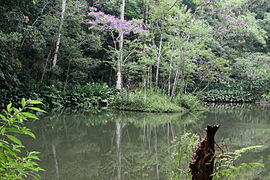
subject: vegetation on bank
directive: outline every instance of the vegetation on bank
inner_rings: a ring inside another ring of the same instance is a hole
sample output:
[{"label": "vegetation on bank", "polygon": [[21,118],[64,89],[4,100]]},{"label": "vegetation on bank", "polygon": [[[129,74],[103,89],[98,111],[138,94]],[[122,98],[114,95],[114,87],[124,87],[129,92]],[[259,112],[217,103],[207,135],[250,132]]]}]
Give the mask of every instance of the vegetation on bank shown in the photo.
[{"label": "vegetation on bank", "polygon": [[75,107],[79,108],[100,110],[101,109],[111,109],[132,111],[147,112],[169,112],[167,113],[178,112],[176,113],[191,111],[204,110],[202,103],[195,98],[195,96],[189,95],[176,96],[172,101],[170,97],[160,91],[159,90],[157,94],[148,92],[138,91],[131,92],[123,91],[123,93],[115,89],[109,87],[105,84],[95,83],[88,83],[83,86],[79,85],[75,85],[71,87],[66,88],[66,91],[59,90],[54,86],[45,86],[41,88],[35,89],[28,89],[24,91],[20,89],[6,90],[1,89],[1,98],[0,103],[4,106],[12,102],[15,106],[19,106],[23,97],[28,97],[32,99],[37,99],[43,102],[46,108],[58,108]]},{"label": "vegetation on bank", "polygon": [[[11,102],[18,103],[22,97],[42,100],[48,106],[69,106],[102,107],[111,102],[111,96],[116,90],[103,88],[106,92],[98,93],[99,89],[89,84],[100,82],[102,87],[104,83],[121,90],[134,91],[140,87],[140,91],[155,92],[146,98],[146,104],[157,99],[154,95],[159,91],[165,92],[161,97],[166,105],[165,111],[174,111],[179,108],[169,103],[168,98],[173,103],[176,96],[186,94],[191,94],[205,101],[226,102],[253,102],[259,100],[269,100],[270,74],[270,58],[269,54],[270,24],[269,3],[264,0],[254,2],[250,0],[222,1],[206,1],[202,0],[182,1],[166,0],[156,1],[126,0],[121,2],[116,0],[102,1],[77,0],[66,3],[66,0],[58,1],[47,0],[41,1],[16,0],[14,1],[0,1],[0,15],[3,19],[0,23],[0,90],[1,102],[5,105]],[[141,95],[129,93],[123,100],[122,104],[139,103],[130,96],[141,99]],[[155,107],[146,106],[147,111],[159,111],[157,101]],[[130,105],[130,109],[134,109],[135,105]],[[228,88],[219,89],[224,86]],[[139,110],[144,106],[140,105]]]},{"label": "vegetation on bank", "polygon": [[0,92],[0,103],[3,107],[12,102],[14,106],[19,106],[22,98],[27,97],[32,99],[36,99],[44,103],[46,109],[55,108],[60,108],[73,107],[98,110],[111,109],[132,111],[145,112],[173,112],[204,111],[203,106],[204,102],[241,103],[251,103],[262,99],[265,102],[269,101],[269,95],[265,94],[260,97],[256,96],[253,92],[241,90],[217,89],[203,91],[200,96],[192,95],[191,91],[184,94],[177,94],[173,99],[164,92],[159,90],[157,93],[143,90],[143,89],[130,92],[123,90],[122,93],[118,90],[111,88],[106,83],[88,83],[85,85],[76,84],[72,86],[67,86],[65,90],[56,85],[46,85],[23,89],[15,88],[11,90],[1,89]]}]

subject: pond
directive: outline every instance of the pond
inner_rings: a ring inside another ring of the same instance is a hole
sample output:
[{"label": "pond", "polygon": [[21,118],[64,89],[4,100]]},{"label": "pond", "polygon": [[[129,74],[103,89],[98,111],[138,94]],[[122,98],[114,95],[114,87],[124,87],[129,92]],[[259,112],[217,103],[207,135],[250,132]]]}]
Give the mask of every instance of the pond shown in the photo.
[{"label": "pond", "polygon": [[58,179],[69,180],[90,179],[101,180],[116,179],[120,180],[129,179],[144,179],[148,180],[169,179],[174,166],[172,158],[171,146],[175,137],[179,137],[186,132],[194,132],[204,137],[204,129],[207,124],[220,124],[221,126],[216,135],[217,144],[221,141],[226,142],[229,151],[253,145],[263,144],[264,147],[251,152],[246,153],[241,160],[247,162],[251,161],[264,163],[265,169],[248,172],[250,177],[264,177],[263,179],[270,179],[270,107],[257,105],[219,105],[208,105],[209,112],[203,114],[195,113],[182,116],[179,114],[157,114],[125,112],[104,112],[98,113],[77,111],[73,110],[57,111],[53,111],[41,117],[39,121],[31,122],[30,127],[37,136],[36,140],[26,138],[26,148],[33,150],[40,151],[40,166],[47,170],[41,174],[42,179]]}]

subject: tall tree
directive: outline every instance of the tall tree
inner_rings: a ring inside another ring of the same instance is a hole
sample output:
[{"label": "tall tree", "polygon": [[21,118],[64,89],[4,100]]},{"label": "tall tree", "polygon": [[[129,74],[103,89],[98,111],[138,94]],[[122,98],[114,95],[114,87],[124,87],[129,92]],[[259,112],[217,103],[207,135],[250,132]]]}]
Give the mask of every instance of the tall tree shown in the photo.
[{"label": "tall tree", "polygon": [[[119,56],[117,66],[117,76],[116,89],[118,89],[122,91],[122,78],[121,67],[123,59],[123,47],[124,37],[124,33],[122,32],[120,32],[119,37],[120,37],[119,48]],[[122,0],[121,11],[120,19],[123,21],[124,21],[125,7],[125,0]]]},{"label": "tall tree", "polygon": [[53,65],[51,66],[55,67],[57,62],[57,57],[59,49],[61,37],[61,32],[64,20],[64,18],[66,7],[66,0],[62,0],[62,9],[60,22],[58,30],[58,34],[56,44],[54,56],[53,63]]}]

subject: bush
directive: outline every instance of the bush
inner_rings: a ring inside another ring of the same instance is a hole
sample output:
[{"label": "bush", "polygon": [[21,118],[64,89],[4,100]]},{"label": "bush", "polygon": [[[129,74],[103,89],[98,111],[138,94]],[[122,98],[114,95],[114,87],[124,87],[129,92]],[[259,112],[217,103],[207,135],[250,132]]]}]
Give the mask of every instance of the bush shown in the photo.
[{"label": "bush", "polygon": [[12,89],[8,90],[2,89],[0,91],[1,92],[0,97],[1,98],[0,103],[5,105],[11,102],[17,107],[19,105],[20,101],[23,97],[27,97],[33,99],[37,99],[43,102],[47,108],[58,107],[66,107],[71,106],[75,107],[92,108],[98,109],[103,108],[107,108],[112,102],[117,91],[108,87],[106,84],[93,83],[89,83],[83,86],[79,85],[68,86],[65,91],[61,90],[53,85],[50,86],[46,85],[36,89]]},{"label": "bush", "polygon": [[35,135],[23,124],[29,119],[39,119],[35,115],[27,111],[31,110],[44,112],[44,111],[34,106],[37,104],[42,104],[41,102],[34,100],[29,100],[27,101],[23,98],[21,102],[22,107],[19,109],[12,107],[11,103],[7,105],[7,110],[3,110],[3,114],[0,114],[0,130],[1,134],[0,145],[0,179],[24,179],[30,176],[34,177],[35,179],[39,179],[38,172],[43,170],[37,165],[35,161],[40,159],[36,156],[39,152],[32,151],[23,156],[25,147],[16,135],[21,134],[28,135],[35,139]]},{"label": "bush", "polygon": [[173,101],[177,104],[189,110],[190,111],[204,111],[205,109],[202,104],[203,104],[200,100],[193,95],[191,94],[185,94],[181,95],[177,95],[174,99]]},{"label": "bush", "polygon": [[153,94],[147,93],[146,97],[142,92],[138,91],[140,92],[135,92],[129,93],[125,92],[123,93],[123,97],[119,94],[115,99],[113,106],[116,109],[133,111],[150,112],[182,112],[183,110],[180,106],[174,103],[172,103],[167,95],[162,95],[161,93],[155,94]]}]

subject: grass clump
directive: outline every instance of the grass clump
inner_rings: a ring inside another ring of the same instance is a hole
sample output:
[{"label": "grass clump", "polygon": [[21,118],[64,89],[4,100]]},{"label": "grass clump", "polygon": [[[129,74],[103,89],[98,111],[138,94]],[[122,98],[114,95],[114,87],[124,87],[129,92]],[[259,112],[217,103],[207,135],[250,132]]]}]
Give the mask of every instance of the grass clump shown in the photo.
[{"label": "grass clump", "polygon": [[175,103],[170,101],[170,98],[166,95],[160,93],[154,94],[147,93],[146,96],[143,92],[139,91],[135,91],[137,92],[132,92],[130,93],[124,92],[122,96],[119,93],[118,97],[115,97],[115,101],[113,105],[115,109],[132,111],[149,112],[162,112],[169,113],[178,112],[182,112],[185,110],[181,106]]}]

